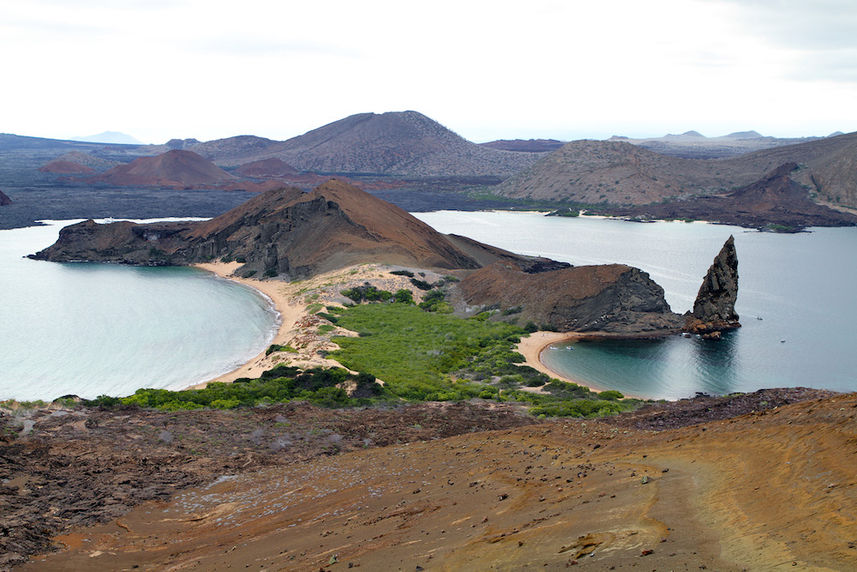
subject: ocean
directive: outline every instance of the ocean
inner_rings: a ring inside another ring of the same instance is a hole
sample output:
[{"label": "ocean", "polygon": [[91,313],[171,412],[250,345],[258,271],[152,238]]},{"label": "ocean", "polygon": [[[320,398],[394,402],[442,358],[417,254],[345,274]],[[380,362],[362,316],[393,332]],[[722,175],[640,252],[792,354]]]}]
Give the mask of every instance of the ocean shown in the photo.
[{"label": "ocean", "polygon": [[591,386],[654,399],[673,399],[692,396],[697,392],[716,394],[753,391],[760,388],[801,386],[857,392],[857,299],[852,288],[857,282],[857,228],[817,228],[798,234],[772,234],[723,225],[676,222],[637,223],[587,217],[568,218],[546,217],[537,213],[440,211],[415,215],[442,232],[460,234],[519,253],[544,256],[578,265],[620,262],[641,268],[665,289],[665,298],[675,312],[689,311],[706,271],[729,235],[734,235],[739,262],[739,292],[736,307],[744,327],[726,334],[720,342],[675,336],[656,341],[611,341],[556,344],[542,354],[543,362],[557,372]]},{"label": "ocean", "polygon": [[54,243],[61,227],[76,221],[47,221],[50,225],[0,231],[0,290],[3,299],[0,314],[0,399],[49,400],[69,393],[90,399],[102,394],[117,396],[129,395],[141,387],[180,389],[231,370],[261,352],[273,339],[279,320],[270,301],[255,290],[193,268],[141,268],[108,264],[65,264],[31,260],[23,258]]},{"label": "ocean", "polygon": [[[737,310],[744,325],[717,342],[676,336],[661,340],[560,343],[543,352],[543,362],[563,375],[593,386],[656,399],[690,397],[696,392],[719,394],[753,391],[765,387],[804,386],[857,392],[857,356],[854,325],[857,321],[857,304],[851,286],[857,283],[857,228],[814,229],[808,233],[784,235],[702,223],[664,222],[644,224],[592,218],[554,218],[535,213],[442,211],[415,215],[441,231],[461,234],[517,252],[545,256],[579,265],[618,262],[640,267],[665,288],[665,297],[675,312],[689,311],[706,270],[728,236],[735,234],[740,276]],[[53,243],[63,222],[40,227],[0,231],[0,292],[4,293],[0,322],[0,399],[52,399],[68,393],[90,398],[101,394],[127,395],[142,387],[179,389],[230,370],[260,352],[273,339],[277,318],[268,300],[254,290],[191,268],[144,268],[99,264],[58,264],[22,258]]]}]

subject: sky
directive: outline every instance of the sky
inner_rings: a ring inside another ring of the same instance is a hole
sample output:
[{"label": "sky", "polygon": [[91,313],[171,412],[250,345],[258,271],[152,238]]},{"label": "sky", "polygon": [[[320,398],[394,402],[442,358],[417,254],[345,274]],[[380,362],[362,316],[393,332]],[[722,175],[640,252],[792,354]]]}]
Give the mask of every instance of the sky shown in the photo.
[{"label": "sky", "polygon": [[857,3],[852,0],[513,0],[435,0],[431,2],[312,0],[0,0],[0,51],[3,55],[0,95],[0,132],[62,138],[119,130],[150,144],[174,138],[214,139],[246,133],[283,140],[355,113],[417,110],[475,143],[503,138],[601,139],[616,135],[647,137],[696,130],[709,137],[753,129],[770,136],[789,137],[857,131]]}]

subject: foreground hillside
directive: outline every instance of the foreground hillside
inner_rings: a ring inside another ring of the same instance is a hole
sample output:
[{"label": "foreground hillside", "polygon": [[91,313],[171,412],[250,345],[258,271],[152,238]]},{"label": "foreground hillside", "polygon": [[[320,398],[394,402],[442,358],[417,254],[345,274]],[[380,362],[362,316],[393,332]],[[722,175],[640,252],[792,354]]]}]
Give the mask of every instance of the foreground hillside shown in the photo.
[{"label": "foreground hillside", "polygon": [[[18,505],[50,489],[54,500],[45,499],[37,510],[83,523],[96,510],[81,503],[64,510],[63,497],[69,487],[45,486],[88,466],[86,480],[104,493],[112,490],[111,522],[73,529],[55,539],[63,551],[34,559],[25,569],[208,569],[236,567],[311,570],[343,568],[429,570],[556,568],[577,565],[598,569],[713,569],[722,570],[800,568],[844,570],[857,567],[857,483],[854,479],[857,395],[834,395],[804,390],[767,390],[744,396],[688,399],[602,420],[561,420],[520,427],[513,417],[478,408],[418,409],[391,416],[370,409],[350,412],[334,425],[323,415],[297,407],[230,412],[147,413],[142,411],[73,413],[35,418],[41,437],[21,436],[15,455],[2,457],[13,479],[8,492]],[[123,515],[130,489],[148,489],[151,500]],[[123,459],[119,473],[99,471],[88,459]],[[449,438],[409,444],[418,432],[429,439],[441,425]],[[353,450],[357,429],[370,439],[365,450]],[[141,475],[175,475],[173,487]],[[400,431],[402,444],[384,440]],[[38,475],[26,472],[40,463],[45,467]],[[349,452],[330,457],[330,447]],[[197,472],[180,480],[176,471]]]}]

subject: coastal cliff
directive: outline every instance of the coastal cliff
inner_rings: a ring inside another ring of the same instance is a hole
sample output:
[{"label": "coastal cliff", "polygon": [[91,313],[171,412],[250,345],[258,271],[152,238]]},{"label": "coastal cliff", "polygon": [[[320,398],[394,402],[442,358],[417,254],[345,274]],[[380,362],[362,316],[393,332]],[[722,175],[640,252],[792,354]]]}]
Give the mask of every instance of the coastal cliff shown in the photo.
[{"label": "coastal cliff", "polygon": [[574,267],[567,265],[560,267],[533,268],[510,262],[492,264],[470,274],[458,286],[466,304],[497,305],[506,312],[520,309],[520,321],[532,322],[543,328],[568,332],[605,332],[630,335],[663,335],[681,330],[681,318],[672,312],[664,298],[664,291],[644,272],[636,268],[619,264]]}]

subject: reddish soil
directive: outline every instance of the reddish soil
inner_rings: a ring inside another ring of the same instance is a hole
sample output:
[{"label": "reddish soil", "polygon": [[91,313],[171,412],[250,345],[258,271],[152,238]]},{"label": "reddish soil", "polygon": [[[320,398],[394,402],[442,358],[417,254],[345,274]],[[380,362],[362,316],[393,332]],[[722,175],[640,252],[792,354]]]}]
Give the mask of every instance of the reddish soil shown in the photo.
[{"label": "reddish soil", "polygon": [[152,186],[185,188],[218,185],[234,181],[235,177],[192,151],[172,150],[153,157],[141,157],[127,164],[117,166],[100,175],[91,179],[91,181],[120,186]]},{"label": "reddish soil", "polygon": [[[34,523],[49,524],[62,551],[33,558],[25,569],[52,570],[256,568],[310,570],[349,568],[419,570],[559,568],[578,565],[598,570],[644,567],[648,569],[854,569],[857,565],[857,448],[857,396],[801,389],[761,391],[748,395],[653,404],[649,409],[605,420],[561,420],[536,423],[509,410],[470,405],[438,406],[427,404],[401,410],[322,411],[302,405],[230,412],[74,412],[37,418],[34,433],[9,442],[2,458],[8,478],[4,490],[4,538],[7,554],[41,531]],[[153,499],[125,512],[146,496]],[[86,487],[95,491],[78,501]],[[137,489],[147,493],[129,500]]]}]

